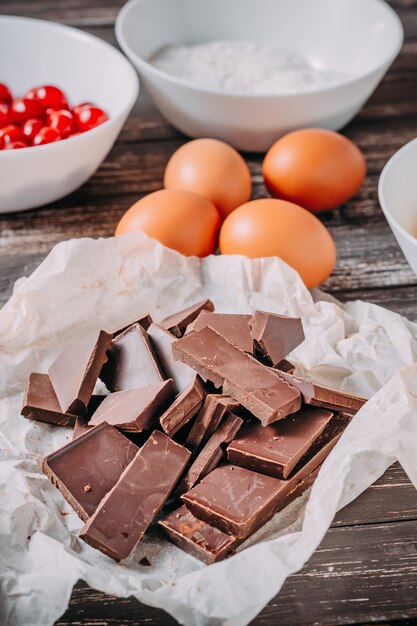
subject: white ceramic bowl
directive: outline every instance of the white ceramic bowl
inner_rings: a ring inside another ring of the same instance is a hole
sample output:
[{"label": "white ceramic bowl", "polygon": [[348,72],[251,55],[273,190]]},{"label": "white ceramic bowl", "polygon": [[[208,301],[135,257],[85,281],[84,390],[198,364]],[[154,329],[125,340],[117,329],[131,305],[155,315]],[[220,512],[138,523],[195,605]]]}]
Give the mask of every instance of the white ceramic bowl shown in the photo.
[{"label": "white ceramic bowl", "polygon": [[109,121],[90,131],[65,140],[43,146],[12,151],[0,151],[0,213],[32,208],[54,201],[76,189],[92,175],[106,156],[116,139],[137,97],[139,88],[138,79],[134,69],[122,54],[113,47],[99,39],[75,29],[49,22],[35,19],[0,16],[0,81],[7,83],[15,95],[23,95],[29,88],[44,84],[55,84],[63,89],[72,104],[91,100],[109,114]]},{"label": "white ceramic bowl", "polygon": [[385,166],[381,174],[378,188],[379,200],[386,218],[410,266],[417,275],[417,138],[404,146],[392,156]]},{"label": "white ceramic bowl", "polygon": [[[121,47],[138,70],[144,83],[162,114],[181,131],[193,137],[209,136],[225,140],[239,149],[253,151],[265,151],[281,135],[296,128],[311,126],[339,130],[355,115],[369,97],[400,50],[403,39],[403,29],[395,12],[381,0],[129,0],[119,13],[116,23],[116,36]],[[157,69],[146,61],[158,50],[169,44],[193,43],[219,39],[246,39],[261,43],[273,44],[302,53],[315,67],[352,75],[335,86],[286,95],[236,95],[195,87]]]}]

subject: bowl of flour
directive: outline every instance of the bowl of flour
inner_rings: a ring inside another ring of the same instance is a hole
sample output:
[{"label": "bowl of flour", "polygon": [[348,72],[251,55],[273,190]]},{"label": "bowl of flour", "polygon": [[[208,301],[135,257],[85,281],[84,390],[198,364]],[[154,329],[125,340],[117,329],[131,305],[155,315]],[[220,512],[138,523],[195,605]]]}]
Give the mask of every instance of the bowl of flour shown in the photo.
[{"label": "bowl of flour", "polygon": [[116,23],[116,35],[120,46],[138,70],[143,84],[166,119],[184,133],[192,137],[212,137],[224,140],[242,151],[265,151],[283,134],[297,128],[312,126],[338,130],[348,123],[370,96],[399,52],[403,39],[402,26],[394,11],[382,0],[130,0],[119,13]]}]

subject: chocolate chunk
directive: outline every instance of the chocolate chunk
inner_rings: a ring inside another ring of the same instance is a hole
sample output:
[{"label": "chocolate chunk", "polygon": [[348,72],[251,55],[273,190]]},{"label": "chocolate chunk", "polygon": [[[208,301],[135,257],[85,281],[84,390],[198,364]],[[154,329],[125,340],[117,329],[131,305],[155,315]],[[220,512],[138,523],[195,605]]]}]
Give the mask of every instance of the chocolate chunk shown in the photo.
[{"label": "chocolate chunk", "polygon": [[288,477],[298,462],[324,430],[333,417],[333,413],[323,408],[303,406],[298,412],[280,421],[265,427],[257,424],[246,423],[236,438],[229,446],[227,452],[228,458],[231,463],[262,473],[275,477],[284,479]]},{"label": "chocolate chunk", "polygon": [[191,420],[201,408],[205,395],[205,391],[201,381],[198,377],[195,377],[193,383],[178,395],[172,404],[163,414],[160,418],[160,424],[165,433],[171,437],[175,435],[181,428]]},{"label": "chocolate chunk", "polygon": [[199,302],[164,319],[160,324],[166,329],[178,338],[182,337],[188,325],[194,321],[203,310],[210,311],[214,311],[214,306],[211,300],[207,299]]},{"label": "chocolate chunk", "polygon": [[285,507],[294,495],[294,490],[298,494],[301,490],[310,484],[309,478],[316,469],[320,466],[340,437],[347,422],[341,417],[340,426],[340,431],[318,451],[309,455],[308,460],[286,480],[275,478],[234,465],[227,465],[219,466],[209,474],[196,486],[182,496],[182,500],[190,511],[201,520],[239,538],[246,538],[270,519],[276,512]]},{"label": "chocolate chunk", "polygon": [[245,314],[224,314],[202,311],[195,321],[187,328],[186,334],[193,331],[199,331],[204,328],[209,327],[216,331],[230,342],[242,350],[249,353],[253,353],[253,343],[249,327],[249,322],[252,316]]},{"label": "chocolate chunk", "polygon": [[[44,459],[42,469],[54,485],[59,489],[63,496],[74,509],[83,521],[93,514],[102,499],[114,486],[122,473],[135,456],[138,448],[112,426],[105,423],[91,429],[87,432]],[[83,490],[87,484],[91,487],[88,491]]]},{"label": "chocolate chunk", "polygon": [[206,397],[198,415],[193,425],[191,430],[186,439],[185,445],[191,450],[195,450],[206,442],[217,428],[223,417],[239,408],[239,403],[234,400],[230,396],[218,394],[209,394]]},{"label": "chocolate chunk", "polygon": [[125,470],[112,490],[105,495],[93,516],[89,519],[79,535],[82,539],[117,561],[127,558],[135,548],[169,496],[185,467],[190,456],[190,452],[159,431],[155,431],[150,437]]},{"label": "chocolate chunk", "polygon": [[283,359],[274,367],[284,372],[287,372],[291,374],[295,371],[295,367],[292,363],[285,359]]},{"label": "chocolate chunk", "polygon": [[64,413],[62,410],[48,374],[36,373],[31,373],[26,387],[21,414],[28,419],[45,422],[60,426],[68,426],[75,422],[75,416],[68,413]]},{"label": "chocolate chunk", "polygon": [[223,392],[230,395],[258,418],[264,426],[283,418],[299,409],[301,405],[300,392],[283,381],[285,385],[277,384],[277,380],[281,380],[273,370],[265,366],[229,342],[210,327],[206,327],[199,331],[196,331],[177,340],[173,345],[173,352],[174,358],[180,360],[193,368],[201,375],[212,381],[217,388],[223,385]]},{"label": "chocolate chunk", "polygon": [[127,330],[131,327],[136,324],[140,324],[141,327],[146,331],[147,331],[149,327],[153,322],[151,315],[148,313],[131,323],[120,328],[113,332],[113,338],[114,338],[120,334]]},{"label": "chocolate chunk", "polygon": [[165,373],[166,378],[172,378],[176,389],[178,393],[182,391],[192,384],[195,378],[195,373],[193,369],[184,364],[174,360],[172,352],[172,346],[176,339],[173,335],[161,326],[154,323],[148,328],[148,334],[155,349],[159,360]]},{"label": "chocolate chunk", "polygon": [[106,422],[122,430],[133,432],[140,432],[149,428],[153,423],[164,411],[175,396],[175,392],[172,379],[136,389],[129,389],[109,394],[101,404],[90,420],[90,425],[95,425]]},{"label": "chocolate chunk", "polygon": [[224,447],[233,440],[236,435],[243,424],[243,420],[237,416],[232,414],[225,417],[218,428],[212,435],[197,457],[180,483],[178,490],[179,495],[184,493],[190,489],[215,468],[225,456]]},{"label": "chocolate chunk", "polygon": [[294,387],[299,390],[305,403],[326,408],[330,410],[354,414],[366,403],[366,399],[356,396],[328,387],[322,386],[304,378],[288,373],[274,369],[273,371],[282,379],[286,381]]},{"label": "chocolate chunk", "polygon": [[234,553],[235,547],[241,542],[235,537],[225,533],[210,525],[198,519],[183,505],[179,508],[168,515],[158,522],[159,526],[163,529],[170,541],[188,553],[207,564],[215,563]]},{"label": "chocolate chunk", "polygon": [[146,331],[137,323],[118,335],[113,340],[111,349],[108,355],[108,360],[100,373],[100,377],[110,392],[137,388],[160,383],[164,378],[163,372],[155,355]]},{"label": "chocolate chunk", "polygon": [[249,322],[250,331],[254,346],[255,354],[259,360],[268,365],[275,366],[294,349],[303,342],[305,338],[301,319],[257,310]]},{"label": "chocolate chunk", "polygon": [[88,423],[92,416],[107,396],[101,395],[92,395],[89,403],[87,408],[87,412],[85,416],[77,416],[75,421],[72,439],[73,440],[80,436],[93,427]]},{"label": "chocolate chunk", "polygon": [[84,416],[77,416],[74,425],[73,433],[72,438],[73,441],[87,432],[92,428]]},{"label": "chocolate chunk", "polygon": [[49,375],[55,392],[63,412],[81,415],[85,413],[101,369],[107,358],[107,352],[111,346],[112,336],[104,331],[96,331],[66,347],[52,364],[49,369]]}]

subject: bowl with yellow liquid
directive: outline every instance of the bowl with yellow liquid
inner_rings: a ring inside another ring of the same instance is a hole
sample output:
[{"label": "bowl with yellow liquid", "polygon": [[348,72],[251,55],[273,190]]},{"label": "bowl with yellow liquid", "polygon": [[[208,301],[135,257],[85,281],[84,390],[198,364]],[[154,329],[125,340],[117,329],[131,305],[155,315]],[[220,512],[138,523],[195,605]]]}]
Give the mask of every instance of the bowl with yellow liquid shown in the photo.
[{"label": "bowl with yellow liquid", "polygon": [[378,190],[380,204],[393,233],[413,271],[417,274],[417,138],[405,145],[392,156],[385,166],[380,176]]}]

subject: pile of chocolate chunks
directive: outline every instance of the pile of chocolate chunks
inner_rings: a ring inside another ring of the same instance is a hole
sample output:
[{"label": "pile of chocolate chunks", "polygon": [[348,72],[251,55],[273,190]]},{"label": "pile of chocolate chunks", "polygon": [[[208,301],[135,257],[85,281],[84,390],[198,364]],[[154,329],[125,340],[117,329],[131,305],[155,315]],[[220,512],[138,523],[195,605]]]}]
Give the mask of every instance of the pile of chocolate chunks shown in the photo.
[{"label": "pile of chocolate chunks", "polygon": [[[294,368],[285,357],[305,339],[301,319],[256,310],[253,315],[216,313],[211,300],[204,300],[155,324],[148,314],[129,326],[112,333],[99,330],[66,347],[45,373],[31,373],[27,386],[21,415],[27,418],[73,428],[72,441],[43,460],[43,471],[85,523],[80,534],[81,539],[119,562],[130,557],[148,529],[157,528],[173,543],[207,564],[224,559],[274,515],[313,483],[322,463],[365,400],[318,384],[294,375]],[[108,396],[93,394],[99,377],[109,392]]]}]

